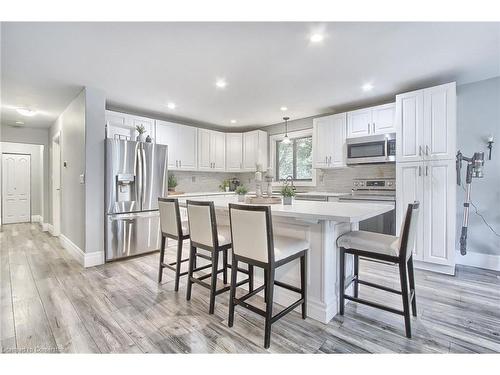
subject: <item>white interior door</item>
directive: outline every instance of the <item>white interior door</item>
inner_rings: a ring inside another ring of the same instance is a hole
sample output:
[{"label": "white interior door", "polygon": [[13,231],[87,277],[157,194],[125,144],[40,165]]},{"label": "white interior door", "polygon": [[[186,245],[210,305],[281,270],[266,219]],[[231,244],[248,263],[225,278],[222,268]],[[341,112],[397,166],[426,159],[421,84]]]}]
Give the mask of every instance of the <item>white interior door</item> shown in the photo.
[{"label": "white interior door", "polygon": [[2,179],[3,183],[2,190],[3,203],[2,201],[3,212],[2,223],[6,224],[11,223],[31,222],[30,181],[30,155],[12,154],[2,154]]}]

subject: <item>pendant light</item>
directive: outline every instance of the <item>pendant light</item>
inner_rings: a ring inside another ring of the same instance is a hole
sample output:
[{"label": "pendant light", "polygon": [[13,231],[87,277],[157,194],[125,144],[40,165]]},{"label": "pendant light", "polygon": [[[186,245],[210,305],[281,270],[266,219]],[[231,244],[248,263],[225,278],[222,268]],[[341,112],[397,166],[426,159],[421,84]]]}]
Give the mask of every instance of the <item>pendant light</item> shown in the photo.
[{"label": "pendant light", "polygon": [[285,135],[282,141],[285,144],[290,144],[291,142],[290,138],[288,137],[287,126],[287,122],[289,119],[289,117],[283,117],[283,119],[285,122]]}]

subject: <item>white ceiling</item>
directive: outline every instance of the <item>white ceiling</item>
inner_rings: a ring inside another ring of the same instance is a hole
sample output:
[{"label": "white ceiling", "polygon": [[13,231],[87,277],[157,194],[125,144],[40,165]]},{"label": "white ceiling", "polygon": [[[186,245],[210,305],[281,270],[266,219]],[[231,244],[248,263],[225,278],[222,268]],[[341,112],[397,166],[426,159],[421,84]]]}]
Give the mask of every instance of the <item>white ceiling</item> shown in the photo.
[{"label": "white ceiling", "polygon": [[[29,126],[49,127],[84,85],[105,90],[110,105],[146,113],[182,118],[216,126],[243,127],[263,126],[279,122],[283,114],[279,108],[284,105],[289,108],[286,114],[295,119],[375,102],[406,90],[454,80],[460,84],[500,76],[500,23],[329,23],[320,25],[311,23],[3,23],[1,32],[2,124],[12,124],[19,119]],[[30,119],[17,114],[14,107],[31,107],[41,112]],[[311,44],[308,37],[319,28],[326,36],[322,43]],[[226,78],[228,84],[225,89],[216,89],[215,82],[218,77]],[[376,87],[369,93],[364,93],[360,86],[370,81]],[[173,111],[165,107],[170,100],[178,105]],[[238,124],[231,124],[230,119],[236,119]]]}]

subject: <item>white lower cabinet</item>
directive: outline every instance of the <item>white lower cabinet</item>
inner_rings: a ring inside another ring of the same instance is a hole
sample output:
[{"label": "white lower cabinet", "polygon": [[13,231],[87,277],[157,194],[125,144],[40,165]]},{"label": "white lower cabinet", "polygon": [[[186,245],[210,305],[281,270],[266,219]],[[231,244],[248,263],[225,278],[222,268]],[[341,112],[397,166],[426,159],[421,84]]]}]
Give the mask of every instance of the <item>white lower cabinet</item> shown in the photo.
[{"label": "white lower cabinet", "polygon": [[421,262],[416,263],[416,268],[423,268],[446,273],[454,273],[455,259],[455,241],[456,207],[455,162],[451,160],[435,160],[437,161],[397,163],[396,168],[397,192],[396,196],[397,206],[397,236],[401,231],[401,226],[408,204],[416,200],[420,202],[420,210],[416,243],[415,249],[413,249],[414,259]]}]

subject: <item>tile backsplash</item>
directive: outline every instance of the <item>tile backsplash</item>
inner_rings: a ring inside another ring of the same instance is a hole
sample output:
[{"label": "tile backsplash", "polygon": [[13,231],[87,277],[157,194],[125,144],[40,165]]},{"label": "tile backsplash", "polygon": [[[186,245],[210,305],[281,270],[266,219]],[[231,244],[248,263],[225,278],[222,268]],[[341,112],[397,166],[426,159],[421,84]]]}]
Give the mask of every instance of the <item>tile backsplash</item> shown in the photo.
[{"label": "tile backsplash", "polygon": [[396,170],[394,162],[383,164],[359,165],[336,169],[320,170],[317,171],[317,186],[307,190],[329,191],[338,192],[350,192],[352,187],[352,181],[356,178],[395,178]]},{"label": "tile backsplash", "polygon": [[239,178],[242,184],[246,186],[250,190],[255,190],[254,177],[254,173],[237,173],[215,172],[199,172],[177,171],[169,171],[169,174],[173,174],[177,179],[178,184],[176,190],[188,193],[199,192],[213,192],[220,191],[219,186],[225,179],[231,179],[235,177]]}]

